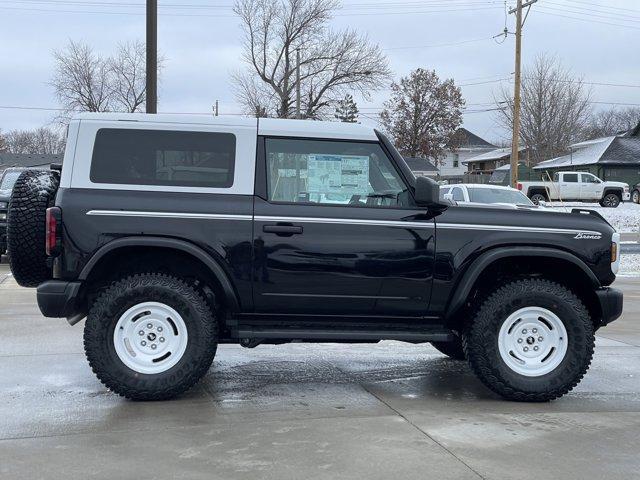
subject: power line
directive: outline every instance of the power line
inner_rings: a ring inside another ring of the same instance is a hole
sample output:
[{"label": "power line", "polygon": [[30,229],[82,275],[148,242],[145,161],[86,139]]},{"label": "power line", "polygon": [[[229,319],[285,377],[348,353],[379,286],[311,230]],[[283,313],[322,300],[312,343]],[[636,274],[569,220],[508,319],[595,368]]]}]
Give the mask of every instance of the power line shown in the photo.
[{"label": "power line", "polygon": [[549,12],[543,9],[545,7],[541,7],[536,11],[543,15],[552,16],[570,19],[577,20],[585,22],[602,24],[607,25],[624,27],[638,30],[640,27],[624,24],[615,23],[597,20],[571,16],[557,13],[553,12]]}]

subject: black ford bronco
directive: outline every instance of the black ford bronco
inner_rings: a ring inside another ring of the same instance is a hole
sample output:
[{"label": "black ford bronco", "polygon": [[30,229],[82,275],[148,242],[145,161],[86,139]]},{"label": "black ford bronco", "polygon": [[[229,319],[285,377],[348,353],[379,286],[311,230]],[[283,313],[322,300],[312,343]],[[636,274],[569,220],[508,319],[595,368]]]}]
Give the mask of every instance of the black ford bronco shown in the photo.
[{"label": "black ford bronco", "polygon": [[577,385],[589,367],[594,349],[594,332],[622,315],[622,293],[611,287],[619,264],[619,235],[598,213],[582,210],[564,213],[492,206],[459,206],[440,200],[434,181],[415,177],[384,135],[362,125],[286,120],[159,115],[83,114],[71,121],[62,170],[24,172],[15,184],[9,208],[8,239],[12,272],[19,285],[36,287],[39,307],[46,317],[66,317],[71,325],[85,318],[84,345],[92,370],[109,389],[131,399],[167,399],[192,387],[209,369],[219,343],[237,343],[245,347],[290,342],[376,342],[389,339],[417,343],[428,342],[453,359],[467,360],[475,373],[492,390],[511,400],[544,401],[560,397]]}]

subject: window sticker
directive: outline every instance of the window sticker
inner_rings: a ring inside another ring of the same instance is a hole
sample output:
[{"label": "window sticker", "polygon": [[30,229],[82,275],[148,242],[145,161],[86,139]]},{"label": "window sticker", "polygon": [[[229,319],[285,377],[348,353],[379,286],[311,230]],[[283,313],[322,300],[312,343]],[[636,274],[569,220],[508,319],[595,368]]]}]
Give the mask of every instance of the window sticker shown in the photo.
[{"label": "window sticker", "polygon": [[311,194],[326,195],[334,193],[339,193],[343,195],[363,194],[369,191],[369,156],[363,156],[313,154],[308,156],[308,192]]}]

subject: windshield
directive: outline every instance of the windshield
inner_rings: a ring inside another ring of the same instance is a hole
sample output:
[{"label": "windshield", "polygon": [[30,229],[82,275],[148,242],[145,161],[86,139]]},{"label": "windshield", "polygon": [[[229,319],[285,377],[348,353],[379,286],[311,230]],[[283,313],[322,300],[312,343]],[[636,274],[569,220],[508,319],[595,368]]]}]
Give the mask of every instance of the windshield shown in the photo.
[{"label": "windshield", "polygon": [[510,190],[495,188],[468,188],[468,192],[471,202],[491,204],[496,203],[502,203],[520,205],[533,205],[531,201],[520,191]]},{"label": "windshield", "polygon": [[22,172],[23,171],[6,171],[3,176],[0,185],[0,190],[12,190],[15,183]]}]

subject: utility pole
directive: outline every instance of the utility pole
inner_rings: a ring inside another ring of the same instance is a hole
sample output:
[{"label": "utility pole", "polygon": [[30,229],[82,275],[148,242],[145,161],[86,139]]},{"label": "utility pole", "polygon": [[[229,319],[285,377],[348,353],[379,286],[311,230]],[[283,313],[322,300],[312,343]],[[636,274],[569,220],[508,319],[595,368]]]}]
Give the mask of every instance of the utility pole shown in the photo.
[{"label": "utility pole", "polygon": [[523,23],[522,14],[523,8],[529,7],[539,0],[530,0],[524,3],[523,0],[517,0],[517,6],[509,11],[510,14],[516,12],[516,31],[515,35],[516,39],[515,54],[514,97],[513,123],[512,142],[512,149],[510,161],[510,170],[511,174],[510,183],[513,188],[517,188],[518,176],[519,148],[520,126],[521,92],[521,61],[522,31]]},{"label": "utility pole", "polygon": [[299,48],[296,48],[296,118],[301,120],[301,95],[300,74],[300,52]]},{"label": "utility pole", "polygon": [[146,3],[146,112],[155,114],[157,111],[157,0],[147,0]]},{"label": "utility pole", "polygon": [[219,104],[218,100],[216,100],[215,105],[215,116],[217,117],[219,114]]}]

